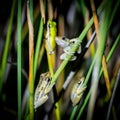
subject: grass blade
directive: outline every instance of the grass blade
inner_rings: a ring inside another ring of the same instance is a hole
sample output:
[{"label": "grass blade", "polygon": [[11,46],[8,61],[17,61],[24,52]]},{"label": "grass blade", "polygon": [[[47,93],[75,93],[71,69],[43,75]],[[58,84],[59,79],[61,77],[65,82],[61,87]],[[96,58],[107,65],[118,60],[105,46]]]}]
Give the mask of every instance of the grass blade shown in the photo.
[{"label": "grass blade", "polygon": [[33,68],[34,70],[33,66],[34,52],[34,45],[33,30],[33,24],[32,23],[33,15],[31,19],[30,14],[29,6],[27,3],[27,18],[28,22],[29,36],[29,104],[30,112],[29,119],[32,120],[34,119],[34,104],[33,106],[34,102],[34,77]]},{"label": "grass blade", "polygon": [[34,79],[35,81],[36,71],[37,71],[38,59],[40,48],[42,40],[43,28],[43,19],[41,17],[40,24],[38,34],[38,36],[36,46],[35,53],[34,66]]},{"label": "grass blade", "polygon": [[17,75],[17,80],[18,88],[17,86],[18,90],[18,120],[21,120],[21,108],[22,110],[21,105],[21,70],[22,72],[21,67],[21,30],[22,22],[21,24],[22,19],[21,8],[21,0],[19,0],[18,3],[18,12],[17,16],[18,14],[17,19],[17,32],[18,36],[17,49],[17,64],[18,68],[17,66],[17,71],[18,77]]},{"label": "grass blade", "polygon": [[15,0],[13,0],[13,2],[10,16],[10,21],[9,21],[7,34],[5,46],[4,50],[1,64],[0,69],[0,93],[1,95],[3,85],[3,81],[4,75],[6,68],[7,59],[9,50],[9,46],[12,32],[13,21],[14,13],[15,4]]}]

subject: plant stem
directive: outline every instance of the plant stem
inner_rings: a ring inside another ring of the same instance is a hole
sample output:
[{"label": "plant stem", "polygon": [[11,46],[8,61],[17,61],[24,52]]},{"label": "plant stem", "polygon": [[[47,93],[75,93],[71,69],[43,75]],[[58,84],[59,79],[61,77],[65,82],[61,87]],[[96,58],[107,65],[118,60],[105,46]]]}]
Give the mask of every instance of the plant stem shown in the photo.
[{"label": "plant stem", "polygon": [[90,97],[91,91],[89,89],[89,91],[82,106],[78,115],[77,114],[77,119],[75,120],[79,120],[81,115],[82,115],[84,109],[87,104]]},{"label": "plant stem", "polygon": [[5,46],[3,53],[2,62],[1,61],[0,72],[0,93],[1,95],[3,85],[3,81],[6,68],[7,59],[10,45],[10,42],[12,30],[13,20],[14,14],[15,2],[17,1],[13,0],[12,8],[11,9],[10,20],[9,21],[7,34]]},{"label": "plant stem", "polygon": [[111,97],[111,98],[108,109],[106,120],[109,120],[110,115],[111,111],[111,110],[115,96],[116,91],[118,87],[120,80],[120,70],[119,68],[117,76],[115,81],[116,81],[113,89],[113,93]]},{"label": "plant stem", "polygon": [[34,60],[33,62],[34,56],[34,44],[33,29],[33,24],[31,20],[30,15],[29,5],[27,3],[27,18],[28,22],[29,36],[29,102],[30,112],[29,119],[32,120],[34,119],[34,106],[33,108],[34,104],[33,106],[34,100],[34,73],[33,68],[34,70],[33,64]]},{"label": "plant stem", "polygon": [[115,13],[118,7],[120,2],[117,2],[115,6],[114,12],[111,11],[111,8],[112,2],[110,2],[107,7],[105,7],[104,15],[103,16],[101,22],[99,37],[99,38],[98,42],[99,41],[98,45],[99,43],[98,49],[96,53],[96,57],[97,55],[94,68],[93,72],[92,81],[91,89],[92,89],[91,91],[92,95],[91,93],[91,98],[89,103],[88,112],[87,119],[91,120],[92,118],[92,116],[94,108],[96,97],[97,88],[99,79],[100,69],[102,57],[104,50],[106,41],[107,33],[113,20]]},{"label": "plant stem", "polygon": [[[83,40],[88,31],[91,27],[93,24],[93,19],[92,17],[82,32],[79,36],[78,39],[79,37],[78,43],[73,46],[71,50],[71,52],[75,53],[74,52],[76,51],[80,44]],[[54,85],[58,77],[67,64],[71,58],[73,56],[68,55],[70,56],[67,56],[67,60],[64,60],[61,64],[60,66],[55,73],[52,79],[52,82]],[[103,8],[106,3],[107,2],[102,2],[102,3],[98,9],[98,11],[97,9],[98,15],[102,10]]]},{"label": "plant stem", "polygon": [[[106,63],[109,61],[112,56],[114,51],[115,51],[116,47],[118,44],[120,40],[120,34],[119,34],[115,41],[115,42],[112,47],[109,53],[106,58]],[[100,74],[99,76],[100,78],[103,72],[103,68],[101,68]]]},{"label": "plant stem", "polygon": [[78,105],[76,105],[73,109],[72,113],[70,117],[70,120],[74,120],[75,114],[78,108]]},{"label": "plant stem", "polygon": [[21,108],[22,110],[21,105],[21,71],[22,73],[21,66],[21,29],[22,25],[21,20],[22,20],[21,7],[21,0],[19,0],[18,3],[18,7],[17,22],[17,31],[18,35],[17,50],[17,67],[18,65],[17,70],[17,74],[18,74],[17,78],[17,82],[18,88],[17,86],[18,90],[18,120],[21,120]]},{"label": "plant stem", "polygon": [[[91,19],[88,24],[78,38],[78,42],[76,45],[75,43],[71,50],[72,54],[73,53],[76,51],[80,44],[83,40],[88,31],[91,27],[93,23],[93,19]],[[62,62],[60,66],[55,73],[52,79],[52,82],[54,85],[58,77],[69,61],[71,59],[72,55],[67,56],[67,59]]]},{"label": "plant stem", "polygon": [[[116,39],[115,42],[113,45],[105,60],[106,59],[107,60],[106,63],[108,63],[113,54],[113,53],[115,51],[115,49],[119,43],[120,41],[120,33]],[[86,86],[88,82],[89,79],[93,69],[93,70],[94,64],[95,63],[95,57],[92,62],[89,69],[85,79],[84,85]],[[88,102],[89,99],[87,98],[89,96],[90,99],[90,95],[88,95],[88,94],[92,94],[90,92],[87,94],[87,97],[85,98],[85,103],[83,103],[83,106],[81,108],[77,117],[77,119],[80,119],[81,116],[82,115],[84,109],[83,108],[85,108],[86,105],[86,101]],[[78,105],[75,106],[72,112],[70,119],[73,120],[74,117],[75,116],[75,114],[77,112],[78,109],[77,109],[78,108]],[[101,71],[99,75],[99,79],[103,72],[101,67]],[[86,100],[86,99],[88,99]]]},{"label": "plant stem", "polygon": [[30,15],[31,21],[33,24],[33,0],[30,0]]},{"label": "plant stem", "polygon": [[110,14],[111,11],[110,10],[111,3],[110,5],[109,3],[105,10],[103,14],[103,16],[101,22],[100,29],[98,35],[98,48],[96,54],[96,58],[94,67],[92,76],[91,91],[91,95],[88,108],[87,120],[91,120],[92,118],[93,113],[95,105],[96,97],[97,93],[97,89],[99,80],[99,74],[101,65],[102,57],[105,47],[106,40],[108,29],[109,29],[108,26]]},{"label": "plant stem", "polygon": [[38,34],[36,46],[35,53],[34,66],[34,80],[35,82],[36,70],[37,72],[38,59],[40,48],[42,40],[43,28],[43,19],[41,17],[40,24]]}]

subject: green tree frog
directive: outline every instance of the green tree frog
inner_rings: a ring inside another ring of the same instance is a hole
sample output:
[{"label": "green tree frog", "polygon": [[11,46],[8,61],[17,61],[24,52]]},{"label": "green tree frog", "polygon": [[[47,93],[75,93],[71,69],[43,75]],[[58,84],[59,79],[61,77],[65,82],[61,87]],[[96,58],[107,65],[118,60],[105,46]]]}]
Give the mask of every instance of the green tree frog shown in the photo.
[{"label": "green tree frog", "polygon": [[[78,38],[69,39],[63,36],[64,37],[56,37],[55,40],[57,44],[58,45],[62,47],[64,52],[60,57],[61,60],[66,60],[67,59],[67,55],[72,55],[72,57],[70,61],[72,61],[76,60],[77,57],[73,54],[76,52],[72,53],[74,52],[71,52],[71,50],[74,44],[79,44],[77,43],[78,39]],[[81,44],[80,44],[78,49],[77,52],[79,55],[81,52]]]},{"label": "green tree frog", "polygon": [[37,108],[47,101],[48,97],[48,93],[51,91],[52,87],[50,73],[48,72],[44,73],[43,72],[40,76],[40,78],[39,82],[35,91],[34,104],[34,108],[36,109]]},{"label": "green tree frog", "polygon": [[71,100],[73,104],[73,106],[74,106],[79,103],[80,99],[81,99],[86,88],[87,87],[83,85],[84,79],[84,77],[83,77],[76,83],[75,83],[72,89],[71,96]]},{"label": "green tree frog", "polygon": [[47,30],[45,36],[45,42],[46,48],[49,54],[53,54],[56,46],[55,38],[57,34],[56,24],[57,23],[51,20],[48,20],[47,25]]}]

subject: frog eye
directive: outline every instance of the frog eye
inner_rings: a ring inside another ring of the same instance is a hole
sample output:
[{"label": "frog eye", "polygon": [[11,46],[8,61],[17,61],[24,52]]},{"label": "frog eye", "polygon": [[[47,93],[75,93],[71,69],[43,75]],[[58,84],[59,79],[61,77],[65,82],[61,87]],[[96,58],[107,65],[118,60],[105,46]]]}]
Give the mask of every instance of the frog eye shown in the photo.
[{"label": "frog eye", "polygon": [[61,38],[64,40],[66,40],[66,37],[64,36]]},{"label": "frog eye", "polygon": [[78,84],[78,86],[82,86],[83,82],[84,81],[79,81]]},{"label": "frog eye", "polygon": [[53,26],[50,24],[48,24],[48,28],[51,28]]},{"label": "frog eye", "polygon": [[67,38],[63,37],[62,38],[60,37],[56,37],[55,40],[57,44],[58,45],[62,47],[63,48],[67,47],[69,43],[66,41],[64,40]]}]

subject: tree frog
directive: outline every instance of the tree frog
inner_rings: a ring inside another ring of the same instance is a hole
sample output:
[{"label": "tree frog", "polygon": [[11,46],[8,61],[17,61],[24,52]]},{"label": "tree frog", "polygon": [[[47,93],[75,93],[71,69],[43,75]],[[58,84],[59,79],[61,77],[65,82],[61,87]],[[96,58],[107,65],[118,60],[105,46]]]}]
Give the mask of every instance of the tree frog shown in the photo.
[{"label": "tree frog", "polygon": [[84,92],[86,88],[87,87],[83,85],[84,79],[84,77],[83,77],[76,83],[75,83],[72,89],[71,96],[71,100],[73,104],[73,106],[74,106],[79,103],[80,99],[81,99]]},{"label": "tree frog", "polygon": [[47,50],[49,54],[53,54],[56,46],[55,38],[57,33],[56,24],[57,23],[51,20],[48,20],[47,25],[47,30],[45,36],[45,45]]},{"label": "tree frog", "polygon": [[[65,60],[67,59],[67,55],[72,55],[71,61],[77,60],[75,59],[78,57],[75,56],[73,52],[71,52],[71,48],[72,48],[74,44],[79,44],[77,43],[78,39],[78,38],[69,39],[63,36],[64,37],[56,37],[55,40],[57,44],[58,45],[62,47],[64,52],[60,57],[60,59]],[[82,53],[81,52],[81,45],[79,45],[79,47],[77,51],[78,54]]]},{"label": "tree frog", "polygon": [[35,91],[34,103],[34,107],[35,109],[42,105],[44,103],[45,103],[48,98],[48,94],[52,88],[51,79],[52,79],[49,72],[45,72],[47,73],[43,73],[40,75],[40,79],[39,82]]}]

